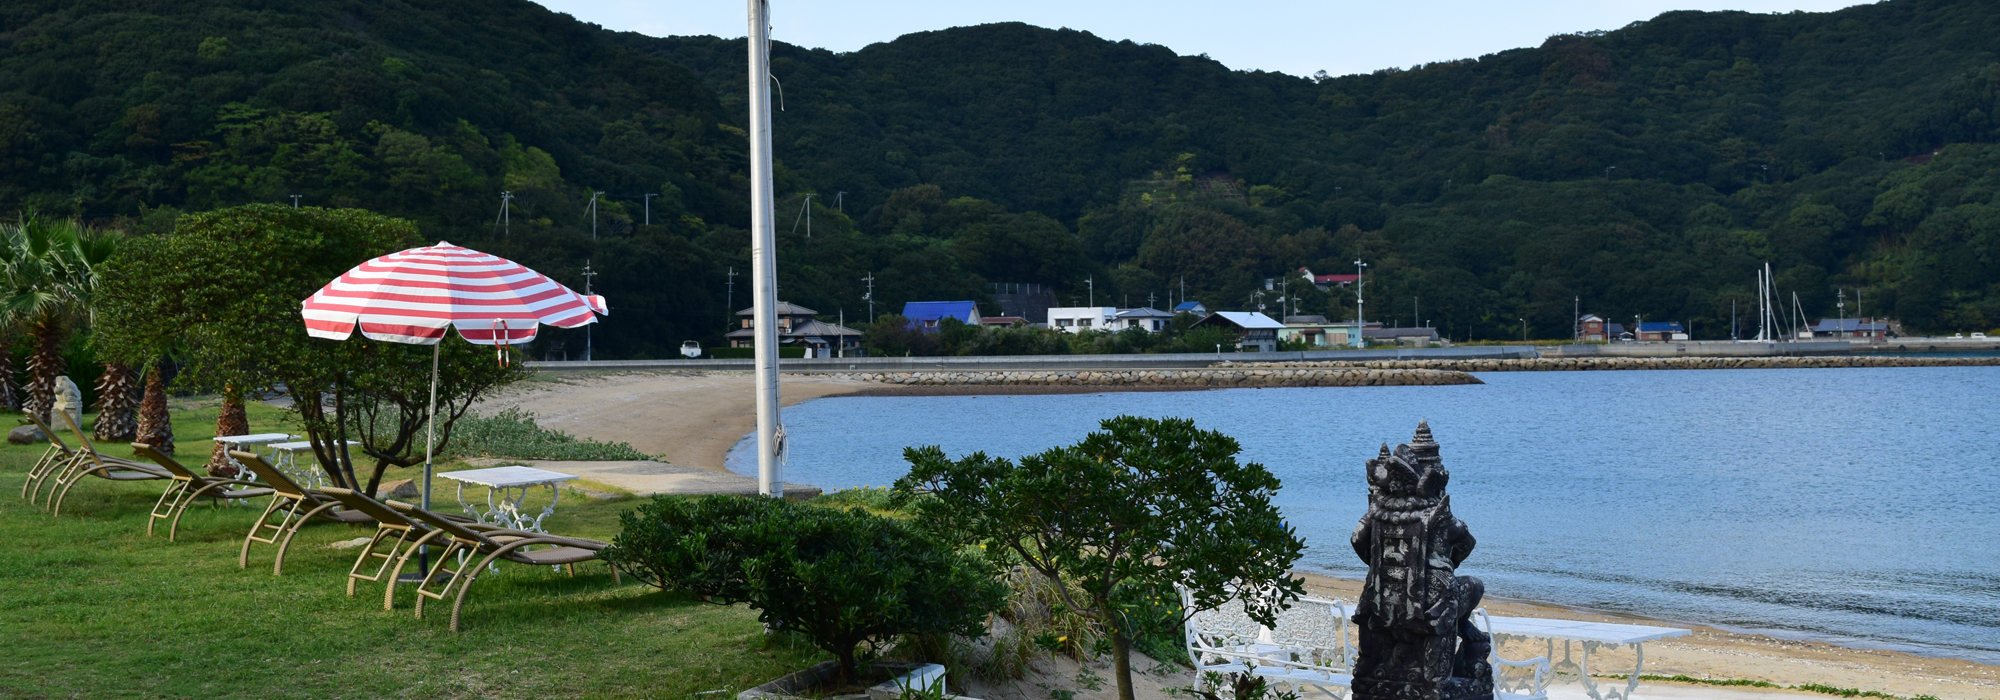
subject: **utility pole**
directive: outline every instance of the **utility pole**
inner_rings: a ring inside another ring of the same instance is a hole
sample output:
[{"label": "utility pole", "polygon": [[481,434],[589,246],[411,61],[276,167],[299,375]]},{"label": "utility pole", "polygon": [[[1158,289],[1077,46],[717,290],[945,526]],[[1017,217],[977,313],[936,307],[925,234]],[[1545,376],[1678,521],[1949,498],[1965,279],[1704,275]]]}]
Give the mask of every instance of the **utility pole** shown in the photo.
[{"label": "utility pole", "polygon": [[598,197],[605,193],[601,191],[593,191],[589,205],[590,209],[592,238],[593,242],[597,240],[597,217],[598,207],[597,205]]},{"label": "utility pole", "polygon": [[515,196],[509,191],[503,191],[501,194],[502,205],[498,219],[503,228],[503,238],[510,234],[511,230],[510,201]]},{"label": "utility pole", "polygon": [[809,193],[804,196],[804,202],[799,216],[795,218],[794,226],[791,232],[796,233],[801,219],[805,221],[807,233],[806,238],[811,239],[810,210],[810,200],[817,194]]},{"label": "utility pole", "polygon": [[1363,288],[1365,281],[1364,275],[1367,264],[1358,259],[1354,263],[1357,269],[1357,275],[1355,283],[1356,309],[1355,330],[1354,340],[1356,348],[1365,348],[1363,310]]},{"label": "utility pole", "polygon": [[653,193],[643,194],[645,209],[645,217],[644,219],[645,225],[650,226],[650,199],[660,195]]},{"label": "utility pole", "polygon": [[1847,333],[1844,323],[1844,313],[1845,299],[1844,290],[1837,290],[1837,306],[1839,310],[1838,321],[1839,325],[1836,328],[1836,337]]},{"label": "utility pole", "polygon": [[1522,324],[1523,336],[1523,341],[1525,345],[1528,339],[1527,329],[1527,325],[1524,317],[1519,319]]},{"label": "utility pole", "polygon": [[759,486],[761,495],[781,498],[784,494],[780,460],[784,452],[784,436],[779,414],[778,338],[775,311],[776,294],[774,209],[769,42],[769,0],[748,0],[749,25],[747,39],[749,96],[750,168],[752,196],[752,257],[755,376],[755,405]]},{"label": "utility pole", "polygon": [[1185,287],[1185,275],[1179,276],[1180,300],[1182,304],[1187,303]]},{"label": "utility pole", "polygon": [[297,194],[293,194],[288,196],[292,199],[292,207],[296,209],[299,208],[300,199],[302,198],[302,195]]},{"label": "utility pole", "polygon": [[1580,309],[1580,295],[1574,296],[1573,307],[1573,342],[1582,343],[1581,332]]},{"label": "utility pole", "polygon": [[1155,294],[1149,291],[1148,298],[1148,308],[1156,308],[1155,303]]},{"label": "utility pole", "polygon": [[844,191],[837,191],[836,196],[836,205],[837,211],[844,214]]},{"label": "utility pole", "polygon": [[874,307],[875,301],[872,294],[873,283],[875,280],[871,272],[863,280],[867,285],[867,290],[863,298],[869,303],[869,322],[872,323],[875,319]]},{"label": "utility pole", "polygon": [[[733,315],[736,311],[733,306],[733,278],[737,275],[732,266],[728,269],[726,287],[727,287],[726,298],[726,318],[733,318]],[[725,325],[732,325],[727,323]]]},{"label": "utility pole", "polygon": [[[583,272],[586,288],[585,297],[592,295],[592,278],[600,273],[594,272],[588,259]],[[586,324],[586,348],[583,360],[587,362],[593,360],[592,349],[592,341],[593,337],[591,327],[596,324]]]},{"label": "utility pole", "polygon": [[1093,307],[1095,306],[1094,299],[1094,278],[1087,277],[1086,282],[1089,288],[1089,305]]}]

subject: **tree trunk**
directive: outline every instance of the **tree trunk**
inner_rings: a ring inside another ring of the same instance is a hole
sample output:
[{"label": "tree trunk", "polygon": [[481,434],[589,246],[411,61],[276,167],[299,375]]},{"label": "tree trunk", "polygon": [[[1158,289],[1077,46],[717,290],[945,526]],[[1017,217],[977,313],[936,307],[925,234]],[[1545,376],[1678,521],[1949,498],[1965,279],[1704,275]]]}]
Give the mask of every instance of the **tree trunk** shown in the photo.
[{"label": "tree trunk", "polygon": [[0,409],[20,409],[20,399],[11,350],[11,339],[0,337]]},{"label": "tree trunk", "polygon": [[44,321],[36,324],[31,331],[36,344],[28,363],[29,382],[23,409],[46,422],[52,418],[50,413],[53,403],[56,378],[64,373],[64,362],[60,352],[61,338],[61,326],[53,321]]},{"label": "tree trunk", "polygon": [[[219,437],[241,435],[247,434],[249,429],[243,394],[241,390],[233,386],[224,386],[223,401],[217,422],[215,435]],[[226,452],[226,446],[220,442],[215,442],[207,467],[208,472],[215,476],[235,478],[237,469]]]},{"label": "tree trunk", "polygon": [[165,454],[172,455],[175,451],[173,430],[168,409],[165,375],[168,365],[163,357],[154,363],[146,375],[140,411],[137,441],[151,446]]},{"label": "tree trunk", "polygon": [[1112,633],[1114,664],[1114,673],[1117,682],[1118,700],[1134,700],[1134,692],[1132,684],[1130,655],[1131,651],[1130,641],[1122,629],[1114,629]]},{"label": "tree trunk", "polygon": [[137,436],[137,418],[135,414],[140,398],[135,373],[129,366],[118,363],[111,363],[106,365],[97,387],[98,397],[96,406],[98,413],[93,436],[100,441],[122,443],[135,441]]}]

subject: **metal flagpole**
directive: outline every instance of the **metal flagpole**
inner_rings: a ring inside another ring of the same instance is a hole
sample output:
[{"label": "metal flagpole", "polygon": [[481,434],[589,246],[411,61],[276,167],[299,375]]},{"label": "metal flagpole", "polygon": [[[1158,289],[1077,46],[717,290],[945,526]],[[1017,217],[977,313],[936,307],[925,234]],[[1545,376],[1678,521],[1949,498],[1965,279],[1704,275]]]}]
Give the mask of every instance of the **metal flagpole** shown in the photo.
[{"label": "metal flagpole", "polygon": [[775,313],[775,245],[770,96],[768,0],[748,0],[749,19],[748,48],[749,73],[750,161],[752,188],[752,239],[753,311],[758,472],[761,495],[783,497],[783,486],[779,460],[782,449],[782,429],[779,425],[778,344]]},{"label": "metal flagpole", "polygon": [[[432,499],[433,455],[435,436],[435,424],[437,389],[439,374],[439,361],[442,343],[447,339],[442,337],[434,344],[433,367],[429,397],[429,407],[426,427],[427,431],[423,486],[421,494],[421,508],[427,511],[431,509]],[[419,573],[428,573],[428,543],[420,551]]]}]

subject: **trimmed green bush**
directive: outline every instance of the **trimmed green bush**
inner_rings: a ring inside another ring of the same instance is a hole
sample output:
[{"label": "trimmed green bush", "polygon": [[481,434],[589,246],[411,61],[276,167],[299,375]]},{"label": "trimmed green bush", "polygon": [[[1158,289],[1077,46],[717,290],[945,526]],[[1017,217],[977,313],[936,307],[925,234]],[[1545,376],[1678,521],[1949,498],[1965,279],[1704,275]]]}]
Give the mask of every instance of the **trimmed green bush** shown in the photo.
[{"label": "trimmed green bush", "polygon": [[579,438],[560,431],[543,428],[536,424],[534,415],[517,407],[510,407],[490,416],[467,415],[457,422],[450,441],[442,452],[458,456],[486,456],[519,459],[582,460],[643,460],[652,458],[624,442],[608,443],[586,438]]},{"label": "trimmed green bush", "polygon": [[855,510],[838,510],[755,497],[713,496],[690,499],[661,496],[623,515],[623,528],[606,554],[617,566],[662,589],[684,592],[718,604],[747,602],[770,629],[796,632],[838,659],[843,682],[855,678],[858,648],[864,643],[873,648],[900,635],[945,634],[978,637],[985,633],[984,619],[1002,604],[1006,592],[989,563],[901,522]]}]

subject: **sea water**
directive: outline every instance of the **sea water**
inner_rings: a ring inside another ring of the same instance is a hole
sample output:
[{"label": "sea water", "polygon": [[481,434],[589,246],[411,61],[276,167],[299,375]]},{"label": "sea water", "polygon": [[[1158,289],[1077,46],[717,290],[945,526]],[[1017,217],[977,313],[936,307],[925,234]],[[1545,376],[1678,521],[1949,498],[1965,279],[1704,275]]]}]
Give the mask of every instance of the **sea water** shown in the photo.
[{"label": "sea water", "polygon": [[[1479,545],[1460,571],[1483,578],[1489,594],[1849,644],[2000,663],[2000,368],[1993,367],[1533,372],[1482,373],[1476,386],[1259,389],[1047,395],[826,398],[785,409],[790,451],[784,479],[827,489],[888,485],[907,471],[904,447],[939,444],[952,457],[977,451],[1011,458],[1079,440],[1103,419],[1121,414],[1187,418],[1240,440],[1243,460],[1262,463],[1284,482],[1275,501],[1309,546],[1299,568],[1354,578],[1364,571],[1347,538],[1367,505],[1364,463],[1385,443],[1407,442],[1419,419],[1429,419],[1450,473],[1454,512],[1470,525]],[[731,452],[730,469],[756,473],[748,442]]]}]

